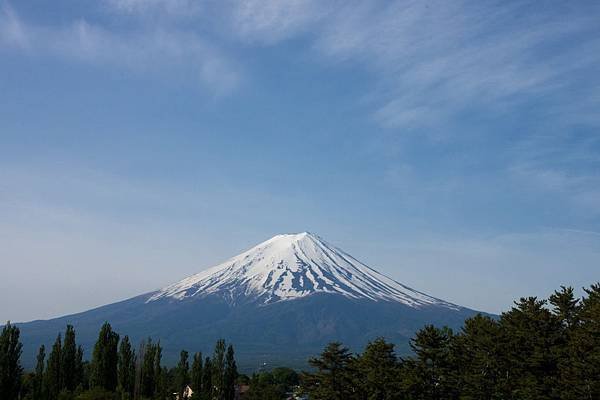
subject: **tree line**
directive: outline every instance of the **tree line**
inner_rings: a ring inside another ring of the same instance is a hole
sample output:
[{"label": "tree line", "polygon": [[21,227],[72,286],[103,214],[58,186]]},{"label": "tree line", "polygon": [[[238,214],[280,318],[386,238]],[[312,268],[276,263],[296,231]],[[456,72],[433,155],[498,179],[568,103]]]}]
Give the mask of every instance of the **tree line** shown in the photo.
[{"label": "tree line", "polygon": [[217,340],[212,357],[204,357],[199,351],[193,355],[190,367],[189,352],[182,350],[178,364],[172,369],[162,365],[162,348],[160,342],[155,342],[150,338],[141,342],[136,352],[128,336],[121,338],[107,322],[101,328],[89,362],[84,360],[82,347],[77,345],[74,327],[68,324],[63,335],[58,335],[48,355],[44,344],[39,348],[35,370],[25,374],[20,364],[21,348],[19,328],[8,322],[0,335],[0,399],[5,400],[160,400],[173,398],[176,393],[181,400],[188,385],[193,391],[193,398],[203,400],[233,400],[235,396],[235,383],[238,375],[233,346],[226,346],[225,340]]},{"label": "tree line", "polygon": [[479,315],[466,320],[462,329],[455,333],[451,329],[426,326],[418,332],[411,341],[413,355],[406,357],[396,357],[394,345],[381,338],[368,343],[362,354],[355,355],[340,343],[330,343],[319,356],[308,361],[315,371],[303,374],[303,388],[311,399],[334,400],[372,399],[431,400],[600,400],[600,283],[585,290],[583,298],[577,299],[572,288],[563,287],[544,301],[535,297],[521,298],[514,307],[497,318]]},{"label": "tree line", "polygon": [[84,361],[82,348],[77,346],[74,328],[68,325],[63,335],[59,334],[48,355],[44,346],[40,347],[35,370],[24,374],[19,361],[22,349],[18,327],[7,323],[0,335],[0,399],[65,400],[109,400],[168,399],[176,393],[181,397],[187,384],[194,390],[193,400],[234,400],[236,382],[249,386],[244,398],[251,400],[274,400],[286,398],[293,387],[317,400],[600,400],[600,283],[585,289],[583,298],[576,298],[573,288],[563,286],[546,300],[534,297],[522,298],[508,311],[497,317],[478,315],[466,320],[462,329],[458,332],[429,325],[417,332],[411,341],[412,355],[402,357],[395,355],[394,345],[381,338],[371,341],[360,354],[354,354],[340,343],[330,343],[319,356],[308,360],[313,370],[299,374],[288,368],[259,372],[249,377],[238,375],[233,347],[219,339],[211,357],[203,358],[202,353],[195,353],[190,361],[188,352],[182,350],[177,366],[169,369],[161,364],[162,350],[160,343],[147,338],[135,352],[128,336],[121,339],[108,323],[102,326],[90,361]]}]

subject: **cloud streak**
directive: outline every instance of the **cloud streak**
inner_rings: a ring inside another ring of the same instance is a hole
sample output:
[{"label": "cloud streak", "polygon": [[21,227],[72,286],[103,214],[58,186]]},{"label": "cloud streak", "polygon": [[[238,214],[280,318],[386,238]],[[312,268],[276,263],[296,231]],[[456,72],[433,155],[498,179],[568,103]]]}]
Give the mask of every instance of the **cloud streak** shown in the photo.
[{"label": "cloud streak", "polygon": [[[186,83],[203,88],[212,95],[222,96],[232,92],[240,85],[241,71],[235,62],[194,32],[171,29],[164,29],[160,27],[121,31],[117,30],[109,30],[100,25],[90,23],[84,19],[79,19],[70,23],[56,27],[30,24],[22,20],[8,4],[4,3],[0,13],[0,30],[3,34],[0,43],[6,48],[26,51],[30,55],[47,55],[58,56],[68,60],[85,63],[95,66],[104,66],[122,68],[138,73],[153,76],[160,76],[167,80]],[[131,7],[138,3],[133,1]]]}]

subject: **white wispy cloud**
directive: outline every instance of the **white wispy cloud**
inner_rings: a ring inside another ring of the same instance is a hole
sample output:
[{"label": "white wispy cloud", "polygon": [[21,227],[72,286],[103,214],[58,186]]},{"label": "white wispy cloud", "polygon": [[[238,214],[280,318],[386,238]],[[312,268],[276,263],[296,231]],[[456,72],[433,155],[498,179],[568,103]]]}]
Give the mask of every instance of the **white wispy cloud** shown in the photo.
[{"label": "white wispy cloud", "polygon": [[578,82],[577,70],[599,65],[600,40],[597,35],[584,35],[595,23],[588,15],[576,13],[569,18],[559,15],[530,15],[523,6],[509,5],[498,7],[468,2],[395,2],[386,6],[372,7],[346,7],[342,13],[333,13],[317,41],[317,48],[327,55],[340,61],[354,60],[362,63],[378,74],[381,84],[378,101],[382,103],[375,115],[377,120],[387,127],[407,127],[420,120],[426,125],[432,121],[446,122],[448,117],[469,107],[498,107],[497,103],[513,102],[516,95],[521,102],[549,95],[563,95],[562,90]]},{"label": "white wispy cloud", "polygon": [[226,95],[236,89],[241,79],[241,70],[233,60],[207,41],[194,32],[158,27],[143,27],[131,30],[122,30],[108,29],[98,24],[93,24],[82,18],[60,26],[47,26],[28,23],[19,17],[9,3],[4,3],[0,13],[0,30],[3,34],[0,44],[6,47],[27,51],[31,55],[55,55],[74,61],[83,62],[98,66],[125,68],[132,71],[153,76],[161,76],[169,80],[181,81],[205,88],[211,95]]},{"label": "white wispy cloud", "polygon": [[167,15],[169,17],[184,17],[188,18],[196,15],[202,11],[205,2],[200,0],[105,0],[107,6],[118,12],[133,14],[155,14],[159,13]]},{"label": "white wispy cloud", "polygon": [[8,3],[0,3],[0,45],[9,47],[26,48],[29,42],[28,33],[20,20],[12,8],[11,8]]}]

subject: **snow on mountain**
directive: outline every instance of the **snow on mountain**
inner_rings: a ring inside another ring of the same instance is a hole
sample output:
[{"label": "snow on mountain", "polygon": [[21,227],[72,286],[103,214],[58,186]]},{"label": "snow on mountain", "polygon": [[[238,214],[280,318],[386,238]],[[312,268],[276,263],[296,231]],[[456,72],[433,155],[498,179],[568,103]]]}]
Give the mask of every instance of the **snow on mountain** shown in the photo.
[{"label": "snow on mountain", "polygon": [[161,299],[174,299],[181,300],[193,297],[202,297],[214,294],[221,295],[231,303],[254,301],[264,304],[301,298],[317,293],[339,294],[350,298],[397,302],[416,308],[429,305],[435,305],[453,309],[460,309],[455,305],[432,297],[403,285],[375,271],[343,251],[329,244],[315,234],[304,232],[297,234],[288,234],[278,235],[223,263],[166,287],[152,295],[146,302],[151,302]]}]

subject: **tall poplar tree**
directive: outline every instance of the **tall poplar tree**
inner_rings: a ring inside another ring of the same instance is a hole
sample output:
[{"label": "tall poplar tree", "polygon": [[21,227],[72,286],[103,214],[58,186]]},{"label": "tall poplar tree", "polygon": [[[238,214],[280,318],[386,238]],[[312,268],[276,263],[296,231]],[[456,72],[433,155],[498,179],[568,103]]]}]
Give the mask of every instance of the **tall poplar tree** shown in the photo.
[{"label": "tall poplar tree", "polygon": [[156,344],[155,348],[153,369],[154,373],[154,379],[155,385],[154,392],[155,394],[165,392],[166,388],[166,379],[164,379],[165,374],[161,366],[162,356],[162,348],[160,344],[160,339]]},{"label": "tall poplar tree", "polygon": [[94,347],[91,364],[90,386],[93,388],[101,388],[108,391],[114,391],[117,386],[118,349],[119,336],[113,329],[107,321],[100,330],[97,341]]},{"label": "tall poplar tree", "polygon": [[212,374],[213,366],[210,357],[206,357],[203,369],[202,388],[202,399],[213,399],[213,395],[214,387],[212,380],[213,372]]},{"label": "tall poplar tree", "polygon": [[121,341],[119,348],[118,365],[118,384],[119,390],[125,399],[133,398],[135,381],[135,353],[132,349],[130,341],[128,336],[125,336]]},{"label": "tall poplar tree", "polygon": [[62,337],[60,333],[56,339],[48,356],[45,377],[44,381],[45,391],[49,399],[56,399],[61,390],[62,375],[61,368]]},{"label": "tall poplar tree", "polygon": [[224,382],[225,360],[225,342],[223,339],[219,339],[216,343],[212,359],[212,374],[213,396],[216,400],[224,400]]},{"label": "tall poplar tree", "polygon": [[225,359],[224,384],[224,400],[234,400],[235,396],[235,383],[238,375],[237,366],[235,359],[234,350],[232,345],[230,344],[227,348]]},{"label": "tall poplar tree", "polygon": [[180,399],[183,399],[183,395],[185,388],[189,383],[189,372],[188,351],[182,350],[180,354],[180,359],[177,365],[175,373],[175,386]]},{"label": "tall poplar tree", "polygon": [[199,394],[196,396],[200,396],[202,391],[203,366],[203,360],[201,351],[194,354],[191,371],[191,386],[194,392]]},{"label": "tall poplar tree", "polygon": [[45,346],[41,345],[38,352],[36,359],[36,366],[34,375],[33,388],[32,394],[33,400],[41,400],[45,398],[44,387],[45,355]]},{"label": "tall poplar tree", "polygon": [[23,370],[20,363],[20,359],[22,351],[22,345],[20,341],[20,333],[19,328],[13,325],[9,321],[3,328],[0,334],[0,398],[8,400],[16,400],[19,396],[21,385],[21,378]]},{"label": "tall poplar tree", "polygon": [[144,351],[140,353],[144,356],[140,359],[141,364],[141,382],[140,393],[142,397],[152,398],[154,395],[156,386],[155,362],[156,346],[150,337],[141,348]]},{"label": "tall poplar tree", "polygon": [[79,383],[78,378],[77,353],[78,349],[77,348],[74,329],[72,325],[67,325],[64,338],[61,354],[61,390],[65,389],[69,391],[73,391]]}]

